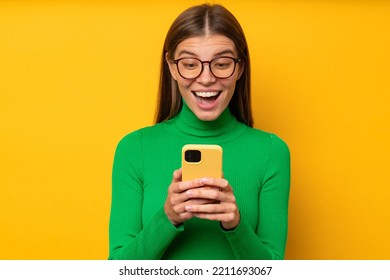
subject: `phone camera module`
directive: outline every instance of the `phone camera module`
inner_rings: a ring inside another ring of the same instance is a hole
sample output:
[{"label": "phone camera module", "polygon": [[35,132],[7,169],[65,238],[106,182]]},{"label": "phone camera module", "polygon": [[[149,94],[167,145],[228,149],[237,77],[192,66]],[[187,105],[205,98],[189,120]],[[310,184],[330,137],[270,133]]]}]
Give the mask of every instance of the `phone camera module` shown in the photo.
[{"label": "phone camera module", "polygon": [[201,161],[201,152],[198,150],[188,150],[186,151],[185,152],[185,161],[188,162],[192,163],[196,163]]}]

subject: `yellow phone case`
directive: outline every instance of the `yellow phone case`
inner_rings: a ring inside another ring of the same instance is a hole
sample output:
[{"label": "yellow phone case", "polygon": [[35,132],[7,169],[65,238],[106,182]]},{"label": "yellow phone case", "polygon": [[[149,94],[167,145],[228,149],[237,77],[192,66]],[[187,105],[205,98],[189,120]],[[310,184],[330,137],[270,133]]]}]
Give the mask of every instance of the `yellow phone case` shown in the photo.
[{"label": "yellow phone case", "polygon": [[[222,156],[223,152],[221,146],[217,145],[187,144],[182,149],[182,181],[186,181],[204,177],[222,178]],[[200,161],[192,162],[188,161],[188,158],[186,158],[186,151],[200,151],[201,156]]]}]

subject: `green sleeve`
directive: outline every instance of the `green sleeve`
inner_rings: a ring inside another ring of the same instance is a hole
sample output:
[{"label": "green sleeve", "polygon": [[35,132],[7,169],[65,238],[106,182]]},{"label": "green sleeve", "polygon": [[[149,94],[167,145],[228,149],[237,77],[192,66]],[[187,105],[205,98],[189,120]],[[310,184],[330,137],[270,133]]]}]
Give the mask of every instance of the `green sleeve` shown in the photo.
[{"label": "green sleeve", "polygon": [[288,147],[281,139],[272,134],[268,156],[268,160],[261,190],[259,194],[259,217],[256,231],[254,231],[245,218],[242,218],[238,227],[231,231],[224,231],[227,238],[237,259],[283,259],[284,257],[288,225],[288,205],[290,185],[290,155]]},{"label": "green sleeve", "polygon": [[177,228],[171,224],[166,215],[163,208],[157,210],[155,214],[148,224],[143,225],[142,220],[142,206],[143,196],[142,147],[141,134],[136,132],[128,135],[118,144],[114,159],[112,178],[112,197],[109,232],[110,236],[110,246],[109,259],[160,259],[164,252],[171,242],[184,228]]}]

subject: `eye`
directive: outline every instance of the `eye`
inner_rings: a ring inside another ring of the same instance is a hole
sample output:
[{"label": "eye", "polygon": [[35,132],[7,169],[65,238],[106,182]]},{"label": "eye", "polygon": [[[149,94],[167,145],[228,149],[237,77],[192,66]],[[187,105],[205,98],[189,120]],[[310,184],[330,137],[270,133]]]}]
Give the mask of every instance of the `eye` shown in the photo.
[{"label": "eye", "polygon": [[229,58],[218,58],[213,62],[212,67],[223,70],[223,69],[227,69],[230,68],[233,63],[233,59]]},{"label": "eye", "polygon": [[200,64],[200,62],[195,59],[183,59],[178,63],[182,64],[180,65],[186,69],[190,70],[198,68]]}]

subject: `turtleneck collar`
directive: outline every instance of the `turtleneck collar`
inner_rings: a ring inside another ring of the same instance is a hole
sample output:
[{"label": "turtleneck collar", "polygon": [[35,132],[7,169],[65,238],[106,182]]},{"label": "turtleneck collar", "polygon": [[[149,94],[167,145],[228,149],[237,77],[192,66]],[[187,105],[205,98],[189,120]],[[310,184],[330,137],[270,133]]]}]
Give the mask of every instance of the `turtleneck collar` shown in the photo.
[{"label": "turtleneck collar", "polygon": [[221,141],[230,139],[231,137],[235,137],[237,133],[241,133],[241,132],[246,126],[238,122],[230,111],[228,106],[217,119],[212,121],[204,121],[197,118],[197,117],[183,100],[183,105],[181,110],[179,114],[174,118],[166,122],[168,129],[172,132],[186,138],[197,138],[198,141],[200,137],[207,139],[214,138]]}]

